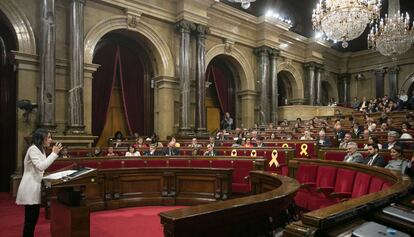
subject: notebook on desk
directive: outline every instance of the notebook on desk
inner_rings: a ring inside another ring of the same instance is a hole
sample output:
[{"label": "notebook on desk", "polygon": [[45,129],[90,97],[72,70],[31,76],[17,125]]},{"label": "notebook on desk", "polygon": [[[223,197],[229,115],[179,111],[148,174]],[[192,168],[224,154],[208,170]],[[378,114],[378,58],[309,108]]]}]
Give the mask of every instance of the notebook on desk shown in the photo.
[{"label": "notebook on desk", "polygon": [[407,210],[405,210],[396,206],[390,206],[388,207],[387,207],[382,210],[383,212],[384,213],[400,219],[407,221],[411,223],[414,223],[414,212]]},{"label": "notebook on desk", "polygon": [[395,237],[409,237],[409,235],[400,231],[393,229],[375,222],[367,222],[358,227],[352,232],[352,236],[357,237],[386,237],[390,236]]}]

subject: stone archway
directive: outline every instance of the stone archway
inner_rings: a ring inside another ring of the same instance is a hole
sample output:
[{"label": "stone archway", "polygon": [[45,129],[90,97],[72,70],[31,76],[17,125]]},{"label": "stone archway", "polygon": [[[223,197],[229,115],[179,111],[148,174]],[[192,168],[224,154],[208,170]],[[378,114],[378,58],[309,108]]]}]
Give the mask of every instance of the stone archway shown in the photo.
[{"label": "stone archway", "polygon": [[212,60],[216,57],[222,55],[226,56],[227,60],[231,64],[234,71],[238,73],[238,78],[235,82],[236,90],[236,114],[234,118],[236,119],[236,123],[240,126],[248,127],[252,127],[254,123],[255,119],[255,104],[256,100],[255,83],[255,77],[253,73],[253,68],[247,59],[247,56],[233,45],[225,44],[216,45],[207,51],[206,56],[206,65],[209,65]]},{"label": "stone archway", "polygon": [[0,0],[0,11],[4,14],[11,24],[16,35],[17,46],[17,50],[21,53],[36,55],[36,42],[35,37],[32,26],[26,16],[12,0]]},{"label": "stone archway", "polygon": [[304,81],[301,72],[292,65],[293,64],[288,62],[284,62],[277,65],[277,72],[278,74],[283,71],[287,73],[283,73],[289,78],[290,84],[291,82],[292,94],[292,99],[303,99],[304,97],[304,88],[303,83]]},{"label": "stone archway", "polygon": [[298,97],[298,87],[297,82],[291,72],[290,72],[286,70],[282,70],[277,73],[278,80],[278,93],[279,97],[278,98],[279,106],[282,106],[290,104],[293,99],[297,99]]},{"label": "stone archway", "polygon": [[138,32],[146,38],[151,43],[147,46],[150,46],[156,60],[156,76],[175,77],[174,60],[171,52],[165,40],[154,31],[149,24],[142,21],[140,21],[132,28],[128,23],[128,15],[115,15],[99,22],[89,30],[89,31],[86,35],[84,42],[85,42],[84,55],[85,63],[92,63],[93,55],[96,46],[98,42],[103,36],[109,32],[120,29],[125,29]]},{"label": "stone archway", "polygon": [[[322,83],[325,83],[325,88],[328,90],[327,93],[329,97],[330,98],[334,98],[334,101],[337,101],[338,103],[339,99],[338,90],[336,81],[331,77],[330,77],[327,75],[325,75],[324,80],[323,78]],[[323,94],[323,91],[322,92]]]}]

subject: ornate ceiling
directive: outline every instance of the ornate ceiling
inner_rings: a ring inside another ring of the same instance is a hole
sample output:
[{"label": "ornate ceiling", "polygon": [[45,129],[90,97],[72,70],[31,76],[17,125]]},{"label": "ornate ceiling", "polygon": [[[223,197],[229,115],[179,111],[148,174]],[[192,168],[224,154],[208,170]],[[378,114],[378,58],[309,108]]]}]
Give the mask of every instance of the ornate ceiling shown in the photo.
[{"label": "ornate ceiling", "polygon": [[[311,20],[312,11],[320,0],[257,0],[251,4],[250,8],[246,9],[241,8],[239,3],[231,3],[226,0],[220,0],[223,2],[243,11],[256,16],[261,16],[266,14],[269,9],[280,14],[281,16],[289,18],[294,22],[291,31],[307,37],[313,37],[314,33]],[[367,49],[367,37],[369,30],[368,26],[363,35],[356,39],[349,42],[348,48],[344,49],[342,48],[340,43],[333,44],[333,48],[342,52],[353,52]],[[401,9],[402,13],[407,11],[410,15],[412,23],[414,16],[414,0],[400,0]],[[383,6],[381,12],[381,16],[383,17],[387,11],[388,7],[388,0],[382,0]]]}]

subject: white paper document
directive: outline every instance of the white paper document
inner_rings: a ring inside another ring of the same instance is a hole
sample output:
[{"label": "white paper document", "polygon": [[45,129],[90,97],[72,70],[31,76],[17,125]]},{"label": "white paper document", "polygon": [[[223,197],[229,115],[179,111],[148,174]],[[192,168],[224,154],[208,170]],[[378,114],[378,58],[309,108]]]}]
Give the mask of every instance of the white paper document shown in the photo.
[{"label": "white paper document", "polygon": [[74,173],[78,171],[76,170],[66,170],[64,171],[53,173],[42,178],[44,179],[48,179],[55,180],[62,179],[62,178]]}]

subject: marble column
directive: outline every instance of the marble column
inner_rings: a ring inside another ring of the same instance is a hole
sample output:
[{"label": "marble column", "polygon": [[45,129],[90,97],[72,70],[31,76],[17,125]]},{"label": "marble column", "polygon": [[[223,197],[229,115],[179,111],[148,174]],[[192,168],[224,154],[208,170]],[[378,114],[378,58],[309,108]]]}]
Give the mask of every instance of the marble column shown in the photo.
[{"label": "marble column", "polygon": [[241,117],[240,128],[252,128],[255,122],[255,106],[257,103],[257,97],[258,93],[256,91],[252,90],[242,90],[244,91],[239,91],[237,94],[240,99],[241,103],[241,113],[240,111]]},{"label": "marble column", "polygon": [[349,104],[350,102],[350,84],[351,74],[347,73],[342,73],[344,74],[339,74],[338,76],[339,92],[338,90],[339,98],[339,103],[342,104]]},{"label": "marble column", "polygon": [[84,31],[83,27],[84,21],[83,13],[86,0],[72,0],[70,6],[70,15],[69,19],[70,23],[70,60],[71,58],[70,67],[70,74],[69,105],[68,121],[66,131],[66,133],[76,134],[80,134],[84,133],[84,109],[83,111],[84,104],[83,100],[84,80],[84,62],[83,58],[84,46]]},{"label": "marble column", "polygon": [[55,0],[42,0],[41,5],[41,18],[40,57],[40,89],[39,100],[40,104],[39,108],[40,126],[54,131],[56,127],[55,116],[55,61],[56,55],[55,51],[56,41],[55,4]]},{"label": "marble column", "polygon": [[270,58],[270,70],[271,90],[271,122],[275,125],[279,124],[278,123],[278,95],[279,97],[278,91],[278,87],[277,66],[277,58],[279,54],[279,50],[274,49],[271,51]]},{"label": "marble column", "polygon": [[384,81],[385,69],[379,69],[374,71],[375,77],[375,84],[376,92],[375,96],[376,98],[380,98],[384,96]]},{"label": "marble column", "polygon": [[389,98],[394,100],[394,99],[398,94],[398,77],[399,67],[397,66],[395,66],[390,68],[386,71],[388,71],[389,87]]},{"label": "marble column", "polygon": [[195,24],[184,20],[182,20],[176,24],[176,29],[181,33],[180,52],[179,51],[180,57],[179,67],[180,71],[180,79],[181,101],[180,126],[179,131],[179,135],[191,135],[192,133],[189,122],[190,118],[190,55],[191,57],[190,48],[190,36],[191,30],[195,30]]},{"label": "marble column", "polygon": [[304,66],[304,67],[306,71],[307,78],[305,84],[305,90],[304,92],[306,101],[307,100],[308,105],[315,105],[316,91],[316,89],[315,84],[316,86],[315,77],[315,72],[316,64],[311,62],[312,63],[306,63]]},{"label": "marble column", "polygon": [[197,61],[196,74],[196,110],[195,121],[196,129],[198,136],[208,136],[206,125],[206,118],[205,97],[206,90],[205,85],[205,74],[206,70],[205,59],[205,42],[206,36],[209,32],[209,30],[206,26],[198,25],[196,29],[197,37],[196,45],[197,53],[197,58],[196,63]]},{"label": "marble column", "polygon": [[321,105],[322,87],[322,75],[324,71],[324,69],[322,65],[320,65],[316,67],[316,84],[315,88],[316,92],[316,105]]},{"label": "marble column", "polygon": [[260,119],[260,125],[262,126],[266,126],[270,120],[270,116],[269,112],[270,108],[269,99],[269,54],[272,50],[268,47],[264,46],[255,49],[255,52],[258,57],[258,66],[259,64],[258,78],[260,82],[260,115],[259,113]]}]

